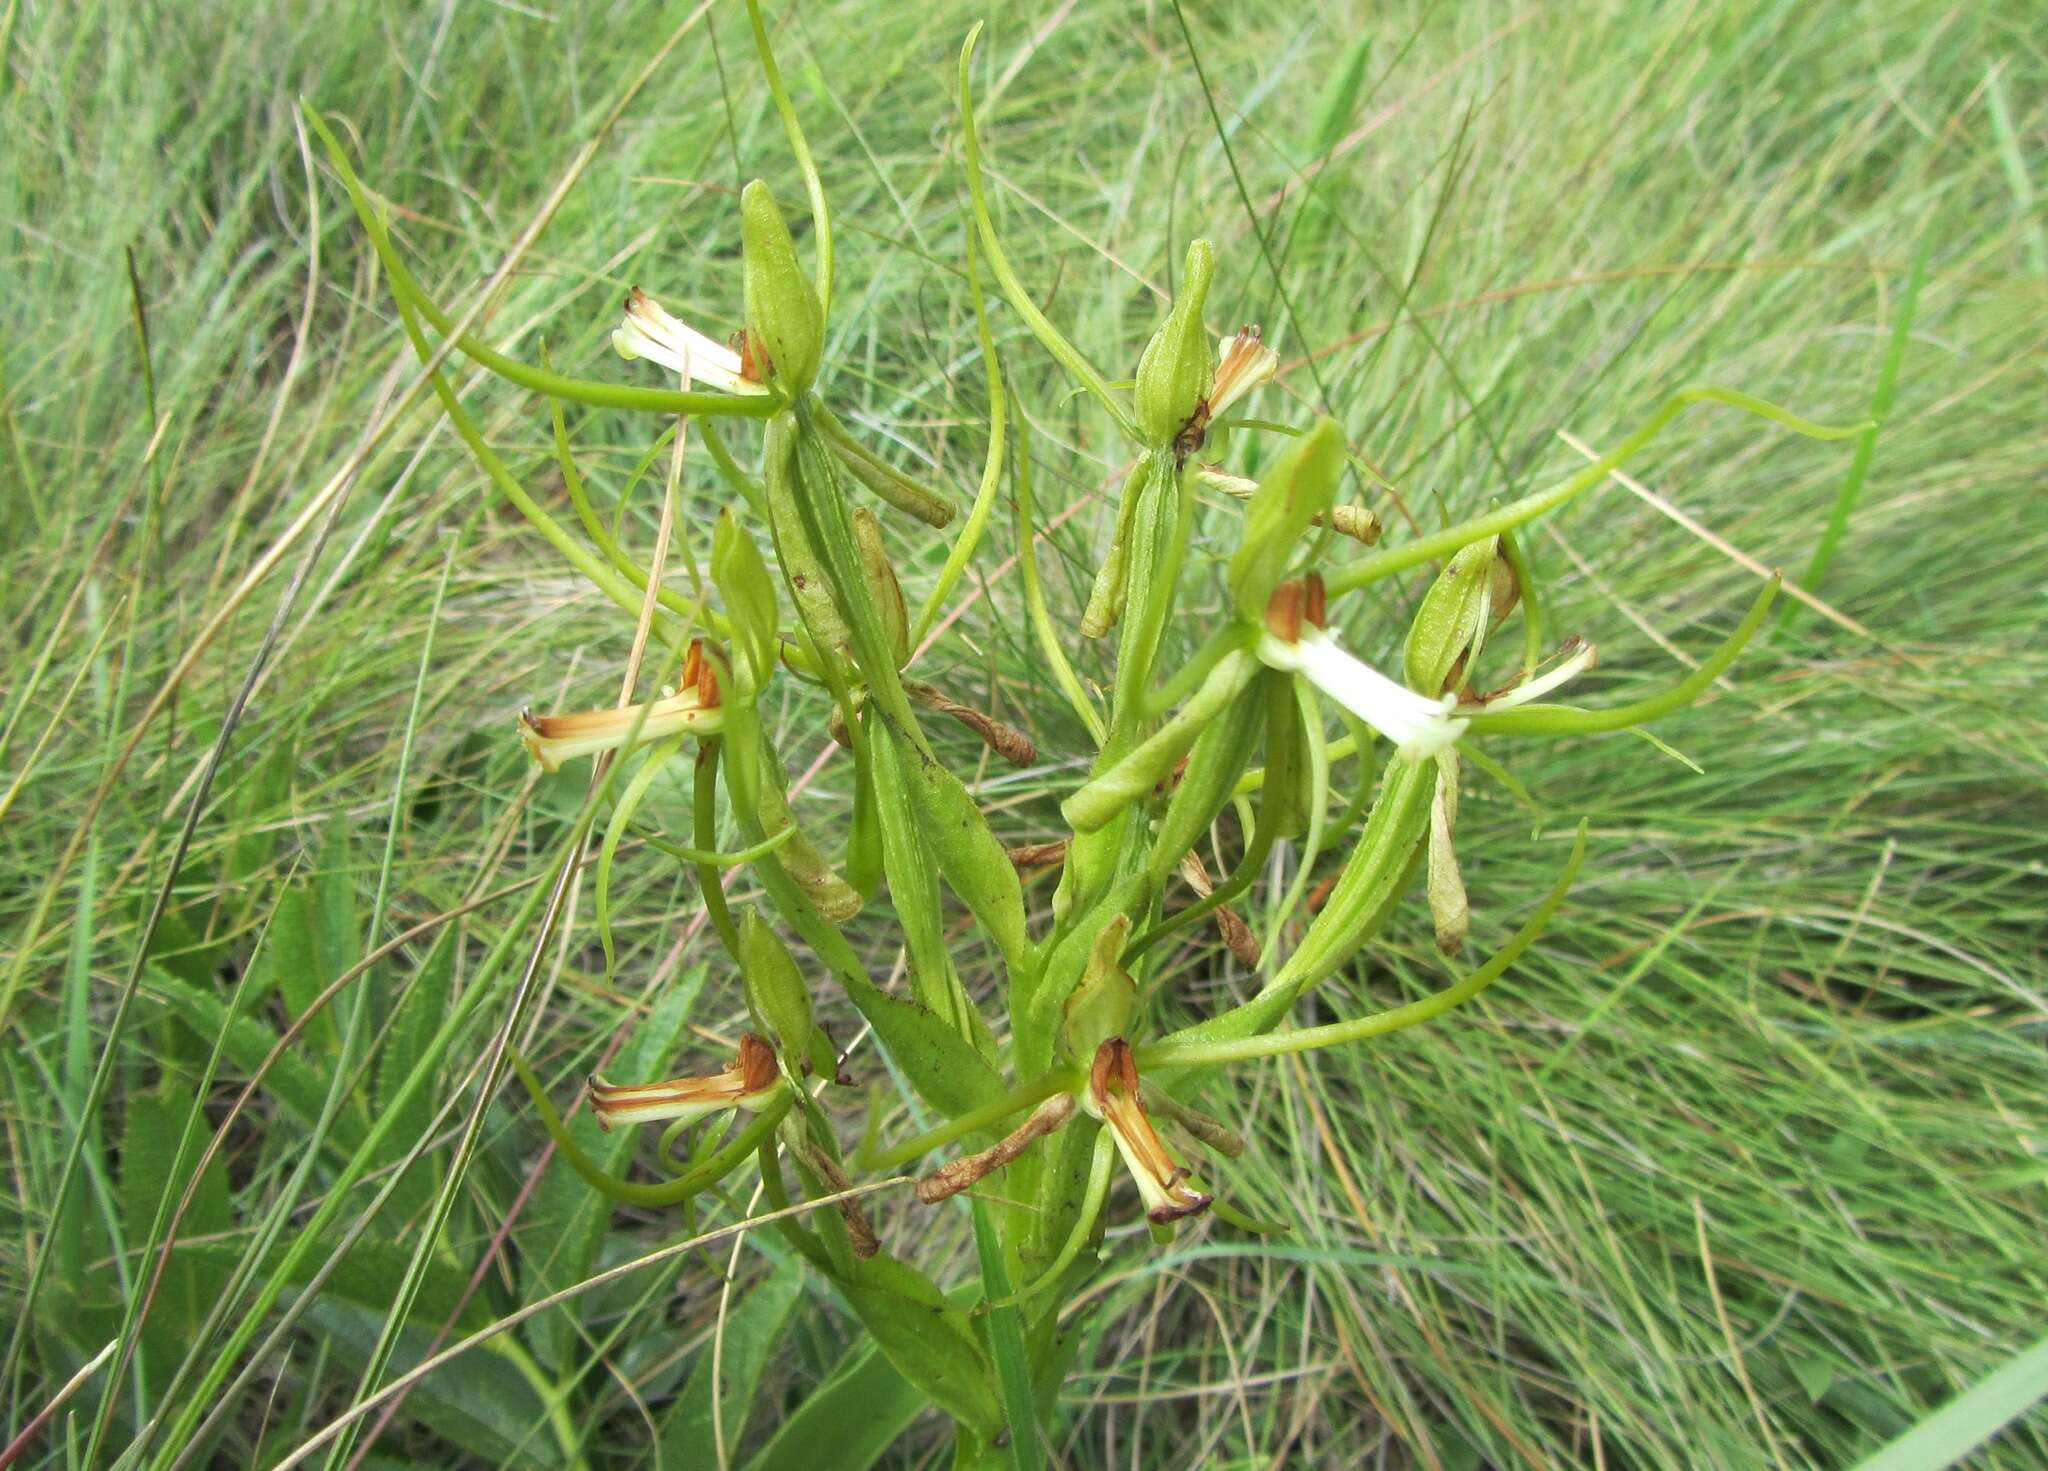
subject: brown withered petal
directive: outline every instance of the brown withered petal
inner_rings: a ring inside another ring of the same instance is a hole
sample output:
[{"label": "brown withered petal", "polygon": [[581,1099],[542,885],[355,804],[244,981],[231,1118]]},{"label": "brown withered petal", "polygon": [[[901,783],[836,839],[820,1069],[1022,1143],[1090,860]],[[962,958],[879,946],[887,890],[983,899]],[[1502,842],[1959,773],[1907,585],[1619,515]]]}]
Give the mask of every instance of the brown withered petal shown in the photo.
[{"label": "brown withered petal", "polygon": [[931,684],[915,681],[903,681],[903,688],[914,700],[930,709],[948,716],[973,731],[988,745],[1012,764],[1021,768],[1035,764],[1038,758],[1035,744],[1027,735],[990,714],[956,700]]},{"label": "brown withered petal", "polygon": [[1066,839],[1008,847],[1005,852],[1012,864],[1020,869],[1026,869],[1046,866],[1064,861],[1067,845]]},{"label": "brown withered petal", "polygon": [[[1226,904],[1214,910],[1212,918],[1221,939],[1237,961],[1249,969],[1257,969],[1261,947],[1243,919]],[[1181,866],[1182,875],[1199,897],[1206,898],[1213,892],[1213,885],[1198,851],[1191,850],[1183,859]]]},{"label": "brown withered petal", "polygon": [[1220,937],[1236,961],[1247,969],[1256,970],[1260,961],[1261,948],[1257,939],[1247,923],[1227,904],[1216,909],[1213,919]]},{"label": "brown withered petal", "polygon": [[[858,1198],[850,1197],[834,1202],[848,1230],[854,1255],[863,1260],[871,1258],[879,1252],[880,1244]],[[851,1191],[854,1184],[831,1156],[816,1145],[806,1145],[804,1153],[807,1164],[832,1193]]]},{"label": "brown withered petal", "polygon": [[919,1200],[930,1205],[966,1190],[1018,1158],[1035,1141],[1059,1129],[1071,1118],[1076,1106],[1073,1095],[1062,1093],[1040,1105],[1020,1127],[986,1150],[954,1160],[918,1181],[915,1189]]},{"label": "brown withered petal", "polygon": [[1316,520],[1341,534],[1354,539],[1368,546],[1376,545],[1381,539],[1382,525],[1376,514],[1368,508],[1347,504],[1333,507],[1326,516],[1319,514]]}]

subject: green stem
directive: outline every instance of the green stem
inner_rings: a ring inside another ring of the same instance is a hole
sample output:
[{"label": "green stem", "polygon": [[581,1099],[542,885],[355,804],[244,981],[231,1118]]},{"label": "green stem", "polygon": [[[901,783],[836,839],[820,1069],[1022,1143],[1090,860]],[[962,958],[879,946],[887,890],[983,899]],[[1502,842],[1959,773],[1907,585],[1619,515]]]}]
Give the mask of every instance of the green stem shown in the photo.
[{"label": "green stem", "polygon": [[[1909,341],[1920,291],[1926,276],[1934,239],[1933,231],[1925,229],[1914,255],[1903,295],[1870,404],[1871,423],[1858,442],[1823,534],[1816,546],[1801,582],[1809,590],[1815,589],[1847,531],[1852,514],[1859,501],[1874,458],[1880,426],[1888,419],[1895,404],[1899,372]],[[1779,622],[1789,622],[1794,612],[1794,605],[1788,604]]]},{"label": "green stem", "polygon": [[1042,656],[1065,697],[1100,749],[1107,742],[1107,731],[1097,709],[1072,667],[1061,644],[1044,595],[1037,554],[1028,425],[1020,417],[1016,495],[1019,526],[1019,560],[1028,611]]},{"label": "green stem", "polygon": [[935,624],[939,613],[979,542],[992,513],[1000,480],[1005,445],[1006,395],[971,235],[966,242],[967,273],[988,384],[990,427],[983,474],[965,522],[912,627],[908,640],[913,651],[921,645]]},{"label": "green stem", "polygon": [[822,186],[822,180],[781,75],[768,38],[758,0],[747,0],[754,37],[764,76],[804,181],[816,233],[817,263],[815,281],[824,316],[829,318],[834,274],[834,254],[832,228]]},{"label": "green stem", "polygon": [[1107,411],[1123,433],[1135,441],[1140,437],[1129,411],[1116,398],[1105,380],[1074,344],[1064,337],[1030,298],[1004,252],[987,204],[970,77],[972,56],[983,27],[978,21],[963,44],[958,67],[965,161],[971,206],[991,269],[1005,297],[1041,343]]},{"label": "green stem", "polygon": [[1113,1138],[1109,1130],[1099,1128],[1094,1142],[1088,1179],[1075,1225],[1051,1264],[1030,1286],[1007,1297],[988,1302],[975,1310],[977,1315],[1021,1304],[1052,1288],[1072,1265],[1092,1235],[1108,1193],[1115,1154]]},{"label": "green stem", "polygon": [[1201,919],[1233,901],[1253,885],[1272,848],[1277,836],[1265,803],[1261,803],[1261,817],[1254,829],[1251,841],[1228,877],[1213,888],[1210,894],[1162,919],[1131,941],[1123,951],[1120,963],[1129,970],[1140,955],[1167,936]]}]

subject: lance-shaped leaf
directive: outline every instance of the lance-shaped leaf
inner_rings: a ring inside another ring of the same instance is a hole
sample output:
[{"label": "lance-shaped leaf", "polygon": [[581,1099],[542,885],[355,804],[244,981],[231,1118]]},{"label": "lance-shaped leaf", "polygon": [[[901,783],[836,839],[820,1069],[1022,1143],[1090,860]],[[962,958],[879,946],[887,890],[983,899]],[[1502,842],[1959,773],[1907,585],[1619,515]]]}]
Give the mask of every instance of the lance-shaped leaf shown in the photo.
[{"label": "lance-shaped leaf", "polygon": [[784,1056],[793,1060],[806,1055],[813,1023],[812,1001],[804,977],[780,935],[751,907],[743,913],[740,923],[740,955],[747,998],[752,1008],[772,1033]]},{"label": "lance-shaped leaf", "polygon": [[909,620],[901,588],[884,546],[879,522],[872,512],[861,506],[853,511],[852,520],[855,544],[870,596],[879,614],[886,637],[899,669],[909,660]]},{"label": "lance-shaped leaf", "polygon": [[883,719],[875,727],[877,734],[894,741],[897,766],[912,810],[916,813],[925,840],[949,886],[975,915],[1013,973],[1026,969],[1031,952],[1021,886],[1016,871],[979,808],[958,777],[925,752],[891,720]]},{"label": "lance-shaped leaf", "polygon": [[[860,1263],[840,1288],[850,1307],[893,1365],[942,1409],[986,1440],[994,1438],[1004,1424],[991,1361],[966,1314],[950,1303],[926,1275],[890,1256],[879,1255]],[[819,1446],[819,1466],[830,1464],[829,1448]]]},{"label": "lance-shaped leaf", "polygon": [[[1251,761],[1267,722],[1266,701],[1258,689],[1252,689],[1230,705],[1202,731],[1190,753],[1187,765],[1173,790],[1157,828],[1147,863],[1148,880],[1154,888],[1163,886],[1221,813]],[[1260,670],[1259,680],[1285,679]]]},{"label": "lance-shaped leaf", "polygon": [[798,430],[794,417],[785,413],[769,421],[763,438],[763,482],[777,558],[796,604],[800,623],[823,658],[842,658],[852,636],[834,598],[821,554],[811,542],[797,499],[806,493],[797,446]]}]

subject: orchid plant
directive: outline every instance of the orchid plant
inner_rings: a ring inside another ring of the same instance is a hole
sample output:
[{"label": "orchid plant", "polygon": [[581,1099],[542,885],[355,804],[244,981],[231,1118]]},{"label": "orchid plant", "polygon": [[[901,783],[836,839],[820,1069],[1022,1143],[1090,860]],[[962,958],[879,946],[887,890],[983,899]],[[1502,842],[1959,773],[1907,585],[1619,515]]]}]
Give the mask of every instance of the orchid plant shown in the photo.
[{"label": "orchid plant", "polygon": [[[602,929],[609,864],[662,767],[687,756],[696,774],[687,843],[661,847],[690,866],[751,1018],[736,1055],[705,1076],[589,1081],[585,1099],[605,1129],[664,1123],[651,1180],[611,1177],[577,1148],[538,1078],[513,1059],[564,1159],[599,1190],[646,1207],[681,1208],[746,1171],[778,1212],[773,1230],[833,1287],[895,1367],[956,1424],[956,1466],[1042,1464],[1041,1433],[1080,1334],[1071,1305],[1096,1271],[1121,1164],[1156,1241],[1213,1216],[1228,1230],[1282,1230],[1236,1209],[1226,1169],[1244,1141],[1197,1105],[1212,1078],[1281,1054],[1358,1042],[1443,1015],[1505,974],[1561,904],[1586,850],[1583,827],[1559,876],[1503,947],[1435,993],[1394,1010],[1290,1028],[1299,1001],[1370,947],[1419,873],[1443,955],[1457,956],[1470,928],[1456,841],[1463,756],[1481,742],[1615,730],[1675,711],[1708,687],[1760,626],[1777,588],[1769,582],[1724,644],[1665,694],[1616,709],[1577,709],[1549,698],[1595,664],[1592,645],[1572,639],[1549,651],[1519,529],[1591,488],[1691,402],[1719,401],[1821,439],[1851,435],[1722,388],[1681,391],[1613,452],[1553,487],[1393,547],[1368,508],[1339,502],[1352,451],[1330,418],[1294,431],[1239,417],[1279,360],[1254,326],[1213,343],[1203,312],[1217,261],[1207,241],[1191,245],[1170,310],[1119,388],[1056,328],[1010,264],[986,203],[967,40],[958,65],[971,222],[964,263],[976,303],[991,406],[985,472],[941,569],[913,617],[865,495],[935,536],[954,521],[952,500],[904,474],[834,417],[825,333],[833,298],[832,228],[824,191],[755,9],[759,58],[808,188],[814,268],[806,272],[779,206],[758,180],[738,200],[745,259],[743,326],[729,341],[686,324],[636,288],[612,337],[619,356],[658,370],[659,384],[578,380],[507,358],[455,329],[404,267],[375,202],[318,116],[312,119],[380,257],[415,347],[432,359],[436,336],[513,383],[551,397],[695,426],[730,501],[711,528],[709,563],[717,598],[685,600],[625,554],[587,506],[556,408],[557,443],[581,538],[520,487],[442,384],[443,405],[493,481],[594,586],[685,658],[673,689],[645,705],[519,718],[518,736],[541,766],[640,759],[614,794],[598,878]],[[1067,838],[1012,851],[929,734],[932,716],[960,721],[1009,761],[1038,759],[1023,733],[905,673],[913,651],[936,627],[1007,488],[1015,508],[1027,609],[1046,667],[1093,744],[1086,777],[1061,804]],[[1029,477],[1005,453],[1010,409],[981,282],[986,269],[1010,308],[1128,445],[1129,467],[1088,604],[1070,632],[1047,603],[1037,572]],[[856,796],[838,852],[797,821],[762,706],[789,679],[823,689]],[[835,989],[851,1002],[936,1124],[906,1139],[851,1128],[837,1049],[813,1019],[813,999]],[[1240,1005],[1163,1034],[1152,1005],[1168,939],[1205,920],[1259,985]],[[1432,567],[1394,670],[1374,669],[1348,647],[1346,604],[1364,587]],[[1242,522],[1222,573],[1230,612],[1176,665],[1191,593],[1214,575],[1194,541],[1199,491],[1242,499]],[[903,1257],[883,1212],[934,1211],[963,1196],[972,1215],[978,1270]],[[907,990],[883,989],[843,930],[884,889],[906,953]],[[944,889],[963,906],[1000,963],[993,994],[970,991],[952,958]],[[1263,941],[1232,908],[1285,853],[1293,874]],[[1070,641],[1114,637],[1114,680],[1092,691],[1069,664]],[[1254,432],[1282,441],[1254,481],[1224,468],[1226,443]],[[1522,635],[1511,678],[1485,689],[1481,662],[1518,614]],[[1028,905],[1020,866],[1060,870],[1044,913]],[[743,864],[765,902],[734,912],[722,881]],[[915,1199],[862,1187],[915,1166]],[[1348,800],[1333,796],[1332,766],[1357,761]],[[1203,850],[1239,853],[1229,873],[1208,874]],[[718,852],[721,809],[745,846]],[[1335,876],[1312,907],[1306,887],[1319,866]],[[727,436],[752,421],[761,427],[757,449]]]}]

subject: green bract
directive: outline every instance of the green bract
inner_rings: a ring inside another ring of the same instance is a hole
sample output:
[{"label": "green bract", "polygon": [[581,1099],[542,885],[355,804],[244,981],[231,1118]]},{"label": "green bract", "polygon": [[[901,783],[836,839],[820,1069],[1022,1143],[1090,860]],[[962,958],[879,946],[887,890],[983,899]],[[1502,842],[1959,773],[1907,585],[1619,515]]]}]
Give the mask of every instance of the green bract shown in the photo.
[{"label": "green bract", "polygon": [[1209,241],[1198,239],[1188,249],[1179,291],[1165,321],[1147,345],[1137,367],[1133,401],[1138,427],[1148,447],[1170,447],[1205,403],[1214,377],[1214,359],[1203,322],[1203,309],[1214,269],[1214,256]]},{"label": "green bract", "polygon": [[784,1059],[802,1058],[808,1047],[812,1024],[812,1009],[809,991],[801,973],[783,940],[754,909],[745,910],[740,921],[740,963],[749,1001],[776,1042]]},{"label": "green bract", "polygon": [[809,389],[817,374],[823,346],[824,314],[815,286],[799,265],[790,231],[766,184],[757,179],[746,185],[741,194],[742,232],[744,247],[744,320],[750,337],[766,354],[767,382],[793,398]]},{"label": "green bract", "polygon": [[774,581],[753,540],[730,507],[721,510],[713,528],[711,568],[731,625],[731,641],[755,687],[765,682],[775,666],[778,611]]},{"label": "green bract", "polygon": [[1302,537],[1317,516],[1330,510],[1344,465],[1345,446],[1342,433],[1335,422],[1325,417],[1288,449],[1260,481],[1245,512],[1243,539],[1229,565],[1228,586],[1241,616],[1262,626],[1271,596],[1296,555]]}]

